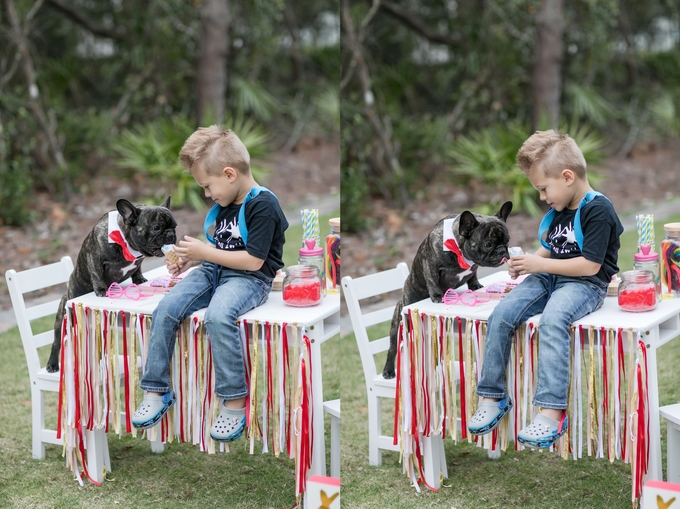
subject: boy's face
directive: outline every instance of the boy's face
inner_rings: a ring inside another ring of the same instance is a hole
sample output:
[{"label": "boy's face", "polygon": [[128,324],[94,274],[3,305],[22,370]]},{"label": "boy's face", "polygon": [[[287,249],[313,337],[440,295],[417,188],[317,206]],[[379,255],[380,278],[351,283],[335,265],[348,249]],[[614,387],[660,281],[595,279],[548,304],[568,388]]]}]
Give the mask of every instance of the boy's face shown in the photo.
[{"label": "boy's face", "polygon": [[575,188],[574,184],[575,180],[574,173],[570,170],[562,170],[561,174],[557,177],[547,177],[541,169],[532,169],[527,175],[532,185],[540,194],[540,200],[544,201],[551,207],[560,212],[566,208],[575,210],[578,206],[578,200],[575,200]]},{"label": "boy's face", "polygon": [[192,175],[195,180],[204,190],[206,197],[210,198],[216,203],[223,207],[227,206],[234,202],[238,194],[239,188],[237,184],[237,173],[235,169],[231,168],[224,168],[221,172],[216,174],[208,173],[201,167],[194,168]]}]

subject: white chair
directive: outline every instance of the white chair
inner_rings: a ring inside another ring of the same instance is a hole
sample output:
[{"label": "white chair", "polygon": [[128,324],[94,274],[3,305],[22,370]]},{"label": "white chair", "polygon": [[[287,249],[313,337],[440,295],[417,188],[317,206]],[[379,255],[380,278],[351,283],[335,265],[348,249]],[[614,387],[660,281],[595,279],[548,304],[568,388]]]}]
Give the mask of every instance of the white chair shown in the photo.
[{"label": "white chair", "polygon": [[[36,459],[45,459],[45,444],[63,445],[62,440],[57,438],[56,431],[45,427],[45,415],[44,392],[59,392],[59,373],[48,373],[39,358],[39,349],[52,345],[54,337],[53,321],[49,321],[49,329],[34,333],[31,321],[56,314],[60,300],[56,299],[27,308],[24,295],[31,292],[52,287],[67,282],[73,269],[73,264],[70,256],[64,256],[59,262],[20,272],[10,269],[5,274],[6,279],[18,327],[26,356],[31,388],[32,410],[32,456]],[[110,462],[107,443],[104,435],[103,461],[110,472]]]},{"label": "white chair", "polygon": [[377,371],[374,356],[389,349],[389,336],[372,341],[368,338],[367,327],[391,321],[395,306],[391,304],[363,315],[359,301],[393,291],[402,289],[409,272],[408,266],[402,262],[393,269],[353,279],[350,275],[342,278],[343,293],[353,328],[360,354],[365,377],[368,401],[369,443],[369,464],[379,466],[382,462],[382,450],[399,451],[398,445],[393,445],[393,436],[381,435],[381,398],[395,398],[396,386],[396,379],[386,380]]},{"label": "white chair", "polygon": [[330,433],[330,473],[331,477],[340,478],[340,399],[325,401],[323,404],[324,411],[329,414],[331,420]]},{"label": "white chair", "polygon": [[676,484],[680,483],[680,404],[676,404],[665,406],[660,408],[660,416],[667,420],[667,482]]}]

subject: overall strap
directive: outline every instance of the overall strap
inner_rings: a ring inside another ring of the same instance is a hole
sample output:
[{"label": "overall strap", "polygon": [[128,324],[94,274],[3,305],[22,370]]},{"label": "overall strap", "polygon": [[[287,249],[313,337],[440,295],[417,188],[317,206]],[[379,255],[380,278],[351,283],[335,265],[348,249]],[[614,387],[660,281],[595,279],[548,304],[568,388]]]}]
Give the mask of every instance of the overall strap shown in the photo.
[{"label": "overall strap", "polygon": [[245,245],[247,244],[248,232],[247,224],[245,218],[245,207],[248,202],[259,194],[264,191],[268,192],[276,198],[276,195],[266,188],[262,186],[254,186],[246,196],[239,210],[238,219],[239,231],[244,244]]},{"label": "overall strap", "polygon": [[[574,218],[574,231],[576,242],[580,249],[582,249],[584,239],[580,219],[581,208],[591,201],[597,196],[605,196],[596,191],[589,191],[580,202]],[[555,209],[551,208],[546,214],[541,221],[538,234],[539,240],[544,248],[550,250],[549,244],[544,237],[553,220],[556,213]]]},{"label": "overall strap", "polygon": [[[263,191],[269,192],[275,197],[274,193],[262,186],[254,186],[245,197],[238,214],[238,222],[240,234],[245,246],[247,242],[248,231],[245,219],[245,205],[253,198]],[[214,238],[208,231],[210,227],[216,220],[220,210],[220,204],[215,204],[207,213],[204,223],[204,233],[208,241],[214,245],[216,243]]]}]

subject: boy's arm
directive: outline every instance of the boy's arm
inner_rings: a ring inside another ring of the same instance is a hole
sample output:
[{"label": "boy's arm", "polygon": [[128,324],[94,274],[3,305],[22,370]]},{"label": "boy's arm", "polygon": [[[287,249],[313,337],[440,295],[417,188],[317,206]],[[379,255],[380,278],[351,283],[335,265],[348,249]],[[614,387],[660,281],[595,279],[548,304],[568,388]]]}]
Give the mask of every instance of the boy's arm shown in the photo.
[{"label": "boy's arm", "polygon": [[185,235],[184,239],[178,243],[180,245],[175,250],[178,255],[184,260],[198,261],[202,260],[218,264],[230,268],[240,270],[256,271],[260,269],[264,263],[264,260],[249,254],[246,250],[238,251],[226,251],[217,249],[213,245],[204,243],[197,239]]},{"label": "boy's arm", "polygon": [[[553,274],[573,277],[590,276],[596,275],[600,271],[601,264],[588,260],[582,256],[569,259],[559,259],[545,258],[541,252],[536,254],[530,254],[513,257],[512,262],[512,267],[519,275],[546,272]],[[547,253],[549,254],[548,250],[542,249]]]}]

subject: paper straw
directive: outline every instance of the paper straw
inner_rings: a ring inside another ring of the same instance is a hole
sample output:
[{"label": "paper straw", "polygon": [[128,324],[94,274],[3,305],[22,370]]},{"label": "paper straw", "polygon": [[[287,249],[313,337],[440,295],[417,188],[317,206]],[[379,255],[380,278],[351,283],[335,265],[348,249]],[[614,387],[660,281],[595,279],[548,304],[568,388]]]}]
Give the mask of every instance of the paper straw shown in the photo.
[{"label": "paper straw", "polygon": [[652,250],[654,250],[655,243],[654,224],[654,218],[653,214],[643,214],[639,215],[636,215],[636,223],[638,234],[638,241],[637,246],[639,252],[640,245],[645,244],[652,246]]},{"label": "paper straw", "polygon": [[302,244],[304,248],[305,239],[315,239],[317,247],[321,245],[320,238],[320,234],[319,213],[318,209],[301,209],[301,215],[303,231]]}]

